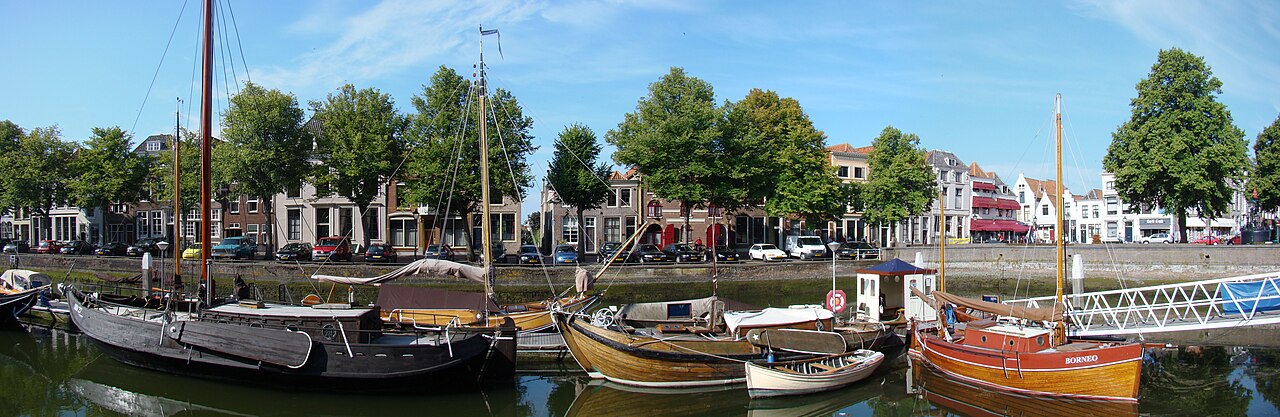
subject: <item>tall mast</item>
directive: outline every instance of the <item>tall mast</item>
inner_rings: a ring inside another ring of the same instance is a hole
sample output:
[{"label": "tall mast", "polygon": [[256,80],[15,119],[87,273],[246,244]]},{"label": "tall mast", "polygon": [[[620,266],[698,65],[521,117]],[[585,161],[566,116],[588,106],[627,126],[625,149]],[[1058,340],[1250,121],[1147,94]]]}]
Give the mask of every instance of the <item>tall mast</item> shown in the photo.
[{"label": "tall mast", "polygon": [[940,187],[939,202],[939,211],[940,211],[938,224],[940,232],[940,252],[938,290],[945,291],[945,249],[947,237],[946,234],[945,209],[946,207],[945,202],[946,196],[945,187]]},{"label": "tall mast", "polygon": [[[180,134],[181,112],[182,99],[177,97],[178,109],[175,116],[175,132],[171,147],[173,155],[174,179],[173,221],[174,219],[173,238],[174,242],[172,242],[173,254],[177,255],[181,253],[182,231],[181,216],[180,193]],[[181,258],[178,256],[174,256],[174,280],[175,284],[181,282]]]},{"label": "tall mast", "polygon": [[1056,200],[1057,204],[1054,237],[1056,248],[1056,300],[1061,303],[1063,298],[1065,250],[1062,232],[1064,228],[1064,212],[1065,208],[1063,196],[1062,155],[1062,133],[1061,106],[1061,94],[1057,93],[1055,97],[1055,104],[1056,158]]},{"label": "tall mast", "polygon": [[[489,34],[496,34],[497,30],[486,31],[480,26],[480,60],[478,66],[478,78],[480,121],[480,134],[479,147],[482,194],[482,220],[482,246],[483,266],[486,273],[485,287],[486,303],[494,298],[493,285],[493,273],[491,247],[490,201],[488,155],[486,102],[487,94],[486,73],[483,56],[483,36]],[[487,311],[487,307],[481,310]]]},{"label": "tall mast", "polygon": [[199,219],[200,227],[200,277],[205,281],[206,293],[206,301],[212,302],[212,288],[208,271],[208,261],[209,253],[212,247],[210,229],[211,209],[209,205],[211,190],[210,166],[211,161],[212,96],[213,34],[213,0],[204,0],[204,34],[202,70],[201,119],[200,125],[201,147],[201,173],[199,202],[200,208],[200,215]]}]

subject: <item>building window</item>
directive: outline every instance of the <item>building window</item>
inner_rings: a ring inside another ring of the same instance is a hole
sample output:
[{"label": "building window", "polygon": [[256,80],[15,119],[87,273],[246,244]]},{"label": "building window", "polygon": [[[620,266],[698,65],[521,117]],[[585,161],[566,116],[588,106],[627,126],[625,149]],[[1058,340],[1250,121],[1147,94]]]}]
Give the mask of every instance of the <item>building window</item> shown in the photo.
[{"label": "building window", "polygon": [[1018,202],[1021,204],[1025,204],[1025,192],[1023,191],[1019,191],[1018,196]]},{"label": "building window", "polygon": [[501,235],[501,239],[504,241],[516,241],[516,232],[517,230],[516,213],[502,213],[500,225],[502,230]]},{"label": "building window", "polygon": [[1117,237],[1118,227],[1117,222],[1111,221],[1107,223],[1107,238],[1113,238]]},{"label": "building window", "polygon": [[619,189],[619,206],[624,207],[631,207],[631,189]]},{"label": "building window", "polygon": [[259,209],[259,201],[255,198],[247,200],[247,204],[248,212],[251,213],[258,213]]},{"label": "building window", "polygon": [[609,197],[607,199],[607,207],[618,207],[618,195],[619,191],[611,188]]},{"label": "building window", "polygon": [[316,232],[316,239],[330,236],[330,212],[329,208],[325,207],[323,208],[315,208],[315,213],[314,217],[316,222],[315,228]]},{"label": "building window", "polygon": [[861,167],[854,167],[854,178],[857,179],[865,179],[866,177],[866,172],[865,168]]},{"label": "building window", "polygon": [[621,231],[621,219],[616,217],[612,218],[604,218],[604,241],[609,242],[619,242],[622,240]]},{"label": "building window", "polygon": [[228,210],[230,214],[239,214],[240,210],[240,203],[238,199],[234,200],[228,202]]},{"label": "building window", "polygon": [[246,224],[245,236],[246,236],[252,239],[256,242],[260,240],[259,237],[259,224]]},{"label": "building window", "polygon": [[637,218],[634,216],[629,216],[625,218],[624,232],[623,238],[628,239],[636,233],[637,223]]},{"label": "building window", "polygon": [[291,187],[287,189],[287,198],[301,198],[301,187],[299,186],[297,187]]},{"label": "building window", "polygon": [[212,221],[216,222],[221,220],[221,212],[218,210],[211,210],[210,216]]},{"label": "building window", "polygon": [[578,243],[578,220],[573,216],[567,215],[562,218],[562,224],[561,228],[562,234],[561,239],[562,243],[574,244]]},{"label": "building window", "polygon": [[349,237],[354,237],[353,232],[354,220],[353,216],[354,208],[338,208],[339,217],[338,222],[339,229],[338,231],[340,236]]},{"label": "building window", "polygon": [[962,172],[958,171],[954,171],[953,174],[954,182],[958,182],[956,183],[962,182],[962,178],[963,176]]},{"label": "building window", "polygon": [[1049,215],[1049,206],[1047,205],[1043,205],[1042,208],[1042,215]]},{"label": "building window", "polygon": [[939,170],[939,181],[942,182],[946,182],[947,180],[947,172],[945,171]]},{"label": "building window", "polygon": [[954,207],[956,209],[963,209],[963,189],[958,187],[954,189],[955,202]]},{"label": "building window", "polygon": [[391,245],[402,247],[410,247],[417,246],[417,226],[415,220],[411,218],[396,218],[389,221]]},{"label": "building window", "polygon": [[380,213],[378,207],[370,207],[364,214],[362,222],[362,225],[366,238],[370,240],[380,240],[380,235],[379,231],[380,227],[379,223]]},{"label": "building window", "polygon": [[1113,197],[1106,198],[1107,212],[1108,215],[1117,215],[1119,212],[1118,200]]},{"label": "building window", "polygon": [[148,226],[148,212],[143,211],[138,213],[137,218],[137,229],[141,237],[148,235],[148,231],[150,230]]},{"label": "building window", "polygon": [[1108,181],[1107,183],[1106,181],[1105,188],[1107,190],[1114,190],[1114,181]]},{"label": "building window", "polygon": [[301,210],[296,208],[287,210],[287,229],[288,239],[295,241],[301,239]]},{"label": "building window", "polygon": [[849,167],[845,166],[839,166],[837,176],[840,178],[848,178],[849,176]]},{"label": "building window", "polygon": [[157,237],[164,236],[165,234],[164,228],[165,228],[164,216],[162,211],[152,211],[151,216],[152,226],[152,230],[151,235]]},{"label": "building window", "polygon": [[594,238],[596,234],[597,217],[583,217],[582,249],[585,252],[590,252],[595,251],[595,245]]},{"label": "building window", "polygon": [[156,152],[161,150],[162,146],[160,141],[148,141],[146,144],[146,151],[151,152]]}]

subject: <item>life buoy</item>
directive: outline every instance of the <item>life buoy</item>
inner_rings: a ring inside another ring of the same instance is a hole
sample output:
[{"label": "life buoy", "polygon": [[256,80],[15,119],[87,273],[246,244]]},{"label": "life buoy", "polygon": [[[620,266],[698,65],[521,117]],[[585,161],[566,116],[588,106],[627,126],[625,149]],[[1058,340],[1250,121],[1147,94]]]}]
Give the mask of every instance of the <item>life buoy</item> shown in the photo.
[{"label": "life buoy", "polygon": [[831,311],[835,313],[841,312],[845,307],[847,298],[845,293],[841,290],[831,290],[826,297],[826,307]]}]

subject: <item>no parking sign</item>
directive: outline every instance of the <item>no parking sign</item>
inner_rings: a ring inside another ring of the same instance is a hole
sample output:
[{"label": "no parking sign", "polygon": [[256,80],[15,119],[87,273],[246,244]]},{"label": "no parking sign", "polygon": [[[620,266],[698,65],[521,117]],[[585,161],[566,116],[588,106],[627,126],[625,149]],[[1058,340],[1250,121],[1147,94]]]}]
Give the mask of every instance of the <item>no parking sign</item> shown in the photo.
[{"label": "no parking sign", "polygon": [[831,290],[826,297],[826,307],[831,311],[835,313],[840,313],[845,307],[847,299],[846,298],[846,294],[841,290]]}]

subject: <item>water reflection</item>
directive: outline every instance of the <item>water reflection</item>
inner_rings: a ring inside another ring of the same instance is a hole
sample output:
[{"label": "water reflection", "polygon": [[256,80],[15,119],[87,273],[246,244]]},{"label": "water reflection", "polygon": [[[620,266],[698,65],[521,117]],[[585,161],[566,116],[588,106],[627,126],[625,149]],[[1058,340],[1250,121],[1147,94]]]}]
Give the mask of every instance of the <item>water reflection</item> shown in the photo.
[{"label": "water reflection", "polygon": [[1280,351],[1233,348],[1150,349],[1144,367],[1140,404],[1061,401],[999,393],[960,383],[920,367],[908,367],[905,356],[884,365],[871,378],[845,389],[814,395],[750,400],[742,386],[696,390],[645,390],[592,380],[579,373],[522,374],[516,388],[464,394],[354,395],[249,387],[159,373],[128,366],[101,356],[85,337],[64,332],[35,329],[30,333],[0,331],[0,414],[28,416],[88,416],[263,415],[282,416],[437,415],[482,416],[773,416],[1104,415],[1110,417],[1137,415],[1280,415]]}]

